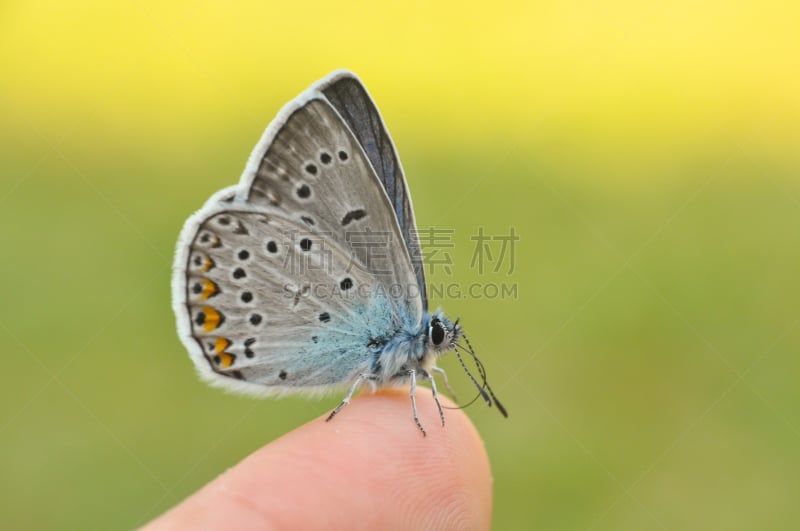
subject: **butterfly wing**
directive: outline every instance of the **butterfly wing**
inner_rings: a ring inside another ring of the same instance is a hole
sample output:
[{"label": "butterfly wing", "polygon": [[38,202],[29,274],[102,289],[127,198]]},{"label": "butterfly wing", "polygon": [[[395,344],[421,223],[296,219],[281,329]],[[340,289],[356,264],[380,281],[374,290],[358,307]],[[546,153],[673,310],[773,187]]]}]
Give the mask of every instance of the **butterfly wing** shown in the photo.
[{"label": "butterfly wing", "polygon": [[426,284],[421,251],[416,233],[416,225],[411,198],[402,167],[394,145],[377,107],[359,78],[349,71],[338,71],[319,83],[316,89],[322,92],[348,125],[355,135],[377,175],[392,205],[406,245],[408,249],[421,294],[423,306],[427,308]]},{"label": "butterfly wing", "polygon": [[395,303],[407,307],[407,311],[419,322],[423,311],[422,292],[401,230],[388,197],[365,152],[352,131],[337,111],[322,94],[312,89],[284,108],[278,118],[276,127],[270,126],[253,154],[240,184],[238,200],[252,204],[280,208],[311,229],[329,234],[331,239],[341,243],[355,255],[363,267],[371,272],[379,283],[398,292]]},{"label": "butterfly wing", "polygon": [[407,315],[398,313],[381,292],[370,290],[375,281],[371,274],[353,265],[348,251],[322,234],[313,232],[276,210],[221,202],[210,203],[186,223],[176,263],[173,297],[181,338],[186,345],[202,377],[213,384],[236,390],[265,395],[294,391],[321,391],[350,382],[357,375],[368,371],[374,360],[368,348],[371,339],[388,330],[404,326]]},{"label": "butterfly wing", "polygon": [[181,337],[202,376],[213,384],[236,390],[266,395],[292,391],[322,391],[351,382],[357,375],[368,371],[374,358],[369,348],[372,339],[403,328],[418,326],[422,316],[422,303],[410,258],[387,196],[360,144],[339,114],[321,94],[312,90],[286,106],[268,129],[254,151],[239,185],[215,194],[200,211],[187,221],[178,244],[173,279],[173,300]]}]

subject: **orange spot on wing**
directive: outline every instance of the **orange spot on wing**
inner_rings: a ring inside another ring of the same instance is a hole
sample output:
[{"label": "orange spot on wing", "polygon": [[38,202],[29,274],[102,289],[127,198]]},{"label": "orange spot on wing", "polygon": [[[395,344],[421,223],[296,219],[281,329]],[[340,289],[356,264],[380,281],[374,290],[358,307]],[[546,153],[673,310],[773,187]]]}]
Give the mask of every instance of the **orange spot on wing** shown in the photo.
[{"label": "orange spot on wing", "polygon": [[222,352],[218,354],[219,358],[219,365],[224,368],[230,367],[234,360],[234,356],[230,354]]},{"label": "orange spot on wing", "polygon": [[212,331],[219,327],[222,323],[224,319],[221,313],[216,310],[213,307],[207,306],[202,309],[205,314],[205,320],[203,324],[205,331],[208,332]]},{"label": "orange spot on wing", "polygon": [[216,353],[221,353],[225,351],[229,347],[231,343],[229,339],[223,338],[216,338],[214,349]]},{"label": "orange spot on wing", "polygon": [[206,255],[205,260],[202,269],[203,272],[207,272],[211,270],[215,265],[214,261],[209,257],[207,256]]},{"label": "orange spot on wing", "polygon": [[202,281],[203,288],[201,294],[201,299],[205,300],[215,295],[220,291],[218,287],[213,281],[204,278]]}]

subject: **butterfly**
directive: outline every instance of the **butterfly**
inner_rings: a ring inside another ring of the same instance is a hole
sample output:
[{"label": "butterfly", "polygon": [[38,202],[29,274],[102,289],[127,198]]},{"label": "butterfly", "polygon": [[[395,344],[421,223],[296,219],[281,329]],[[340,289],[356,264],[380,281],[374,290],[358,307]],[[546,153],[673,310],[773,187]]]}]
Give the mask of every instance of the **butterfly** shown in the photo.
[{"label": "butterfly", "polygon": [[[438,374],[452,394],[445,372],[435,364],[437,359],[451,349],[486,403],[508,416],[486,381],[486,373],[457,320],[451,321],[441,311],[429,312],[423,263],[409,191],[396,151],[378,109],[361,82],[351,71],[334,71],[287,104],[267,128],[248,160],[239,184],[217,192],[185,224],[177,243],[172,282],[172,295],[179,336],[203,380],[223,389],[264,396],[303,392],[311,394],[350,388],[327,420],[332,419],[364,384],[376,389],[409,384],[413,418],[421,433],[426,433],[418,417],[415,395],[417,381],[429,380],[443,426],[445,419],[433,375]],[[469,355],[478,369],[478,379],[469,370],[462,355]]]}]

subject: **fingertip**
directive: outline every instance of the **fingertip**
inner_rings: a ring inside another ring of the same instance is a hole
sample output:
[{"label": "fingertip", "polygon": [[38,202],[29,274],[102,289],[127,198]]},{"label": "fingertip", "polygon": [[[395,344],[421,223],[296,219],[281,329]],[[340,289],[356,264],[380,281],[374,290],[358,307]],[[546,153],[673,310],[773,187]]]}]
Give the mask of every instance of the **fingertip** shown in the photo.
[{"label": "fingertip", "polygon": [[[476,428],[461,409],[444,409],[445,425],[442,426],[437,406],[430,393],[418,391],[416,396],[419,418],[427,434],[424,438],[414,423],[408,391],[388,390],[360,397],[354,416],[357,421],[377,417],[376,427],[368,437],[386,441],[386,434],[393,439],[385,448],[397,453],[398,473],[392,480],[400,505],[398,513],[407,518],[401,525],[395,521],[396,528],[439,529],[490,529],[492,502],[492,479],[488,457],[482,440]],[[456,408],[450,400],[440,397],[443,407]],[[390,525],[393,520],[387,519],[381,524]]]},{"label": "fingertip", "polygon": [[[174,516],[184,507],[195,524],[205,524],[222,510],[228,513],[228,523],[243,527],[268,524],[277,527],[360,527],[390,529],[425,528],[489,529],[491,519],[491,476],[487,454],[475,427],[461,410],[445,410],[446,425],[442,428],[436,404],[429,393],[416,392],[419,418],[427,433],[424,437],[414,423],[408,391],[388,390],[358,397],[327,423],[325,414],[260,449],[164,517]],[[442,399],[443,405],[453,407],[448,400]]]}]

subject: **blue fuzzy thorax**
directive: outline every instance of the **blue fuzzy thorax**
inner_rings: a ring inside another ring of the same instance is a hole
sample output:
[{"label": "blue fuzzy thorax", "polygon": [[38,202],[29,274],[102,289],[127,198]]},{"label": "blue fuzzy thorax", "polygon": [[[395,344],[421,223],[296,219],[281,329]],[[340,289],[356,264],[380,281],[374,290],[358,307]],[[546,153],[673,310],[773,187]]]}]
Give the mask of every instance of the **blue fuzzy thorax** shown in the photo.
[{"label": "blue fuzzy thorax", "polygon": [[[384,290],[376,290],[366,304],[354,305],[348,319],[327,330],[317,333],[318,342],[310,345],[292,362],[316,380],[343,381],[362,375],[376,388],[386,385],[399,385],[409,380],[409,371],[413,370],[423,378],[435,363],[436,358],[452,348],[449,342],[438,346],[430,345],[429,330],[432,319],[438,319],[448,331],[459,329],[440,312],[423,312],[421,317],[415,317],[416,312],[404,303],[391,300]],[[319,359],[337,359],[335,363],[325,364],[325,374],[320,373]]]},{"label": "blue fuzzy thorax", "polygon": [[427,373],[434,364],[437,357],[450,349],[449,345],[445,348],[435,348],[431,345],[428,331],[432,319],[437,318],[451,331],[455,326],[439,311],[432,314],[426,311],[423,315],[421,323],[411,327],[404,327],[386,339],[382,346],[374,343],[371,348],[374,357],[371,369],[377,383],[401,383],[409,380],[409,371],[413,370],[423,374]]}]

